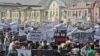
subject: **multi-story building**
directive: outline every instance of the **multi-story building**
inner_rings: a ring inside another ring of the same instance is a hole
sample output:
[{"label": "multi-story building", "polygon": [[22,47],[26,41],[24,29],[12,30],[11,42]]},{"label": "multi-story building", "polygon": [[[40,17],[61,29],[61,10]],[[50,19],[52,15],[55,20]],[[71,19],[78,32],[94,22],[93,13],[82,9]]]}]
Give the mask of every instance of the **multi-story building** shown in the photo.
[{"label": "multi-story building", "polygon": [[43,20],[41,19],[44,19],[44,13],[42,12],[44,12],[42,7],[38,6],[37,7],[31,6],[23,6],[19,7],[17,9],[13,10],[10,11],[12,15],[12,17],[11,15],[12,21],[18,20],[22,22],[23,23],[27,23],[25,22],[29,23],[35,21],[33,22],[38,22],[39,24],[42,23]]},{"label": "multi-story building", "polygon": [[[16,9],[16,5],[17,7],[18,5],[14,3],[6,3],[2,2],[4,3],[0,3],[0,21],[5,21],[6,20],[7,22],[6,18],[10,19],[10,14],[9,10]],[[9,16],[8,14],[9,12]]]},{"label": "multi-story building", "polygon": [[81,22],[82,20],[87,18],[92,17],[93,10],[92,5],[92,3],[91,2],[85,3],[86,2],[82,3],[77,3],[72,5],[71,7],[67,8],[66,12],[67,12],[66,16],[68,20],[69,20],[74,24],[78,22]]},{"label": "multi-story building", "polygon": [[[93,4],[93,18],[97,21],[100,20],[100,0],[95,0],[95,2]],[[99,22],[100,22],[100,21],[99,21]]]},{"label": "multi-story building", "polygon": [[22,23],[25,22],[29,22],[34,21],[40,23],[38,24],[43,24],[41,23],[46,21],[47,23],[48,21],[51,22],[56,22],[65,21],[66,23],[66,17],[67,19],[66,14],[66,6],[68,9],[69,6],[75,3],[81,2],[85,2],[94,1],[92,0],[36,0],[38,1],[34,0],[10,0],[10,2],[12,2],[13,3],[9,3],[9,1],[6,1],[4,0],[2,1],[7,3],[0,4],[0,7],[5,8],[7,9],[2,9],[6,11],[2,12],[4,13],[0,12],[0,16],[2,19],[6,19],[6,21],[10,21],[8,22],[18,20],[22,22]]}]

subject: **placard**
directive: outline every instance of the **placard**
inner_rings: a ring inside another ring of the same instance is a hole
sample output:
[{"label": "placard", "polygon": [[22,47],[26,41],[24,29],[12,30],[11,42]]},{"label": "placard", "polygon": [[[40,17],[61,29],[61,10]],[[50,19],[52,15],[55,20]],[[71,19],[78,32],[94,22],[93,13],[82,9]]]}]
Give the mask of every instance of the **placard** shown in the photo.
[{"label": "placard", "polygon": [[72,40],[76,42],[76,41],[81,42],[88,42],[92,43],[94,40],[93,41],[94,37],[93,39],[93,33],[81,32],[77,32],[79,33],[73,33],[72,36]]},{"label": "placard", "polygon": [[42,36],[41,32],[39,31],[34,31],[29,33],[28,32],[27,39],[27,40],[32,41],[40,41]]},{"label": "placard", "polygon": [[29,50],[17,49],[18,56],[31,56],[31,50]]}]

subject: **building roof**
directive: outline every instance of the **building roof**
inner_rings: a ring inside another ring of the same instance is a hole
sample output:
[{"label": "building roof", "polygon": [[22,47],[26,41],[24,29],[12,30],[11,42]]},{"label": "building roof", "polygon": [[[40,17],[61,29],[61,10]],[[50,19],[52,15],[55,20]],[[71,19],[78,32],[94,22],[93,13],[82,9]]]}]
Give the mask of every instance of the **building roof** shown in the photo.
[{"label": "building roof", "polygon": [[52,1],[53,0],[41,0],[43,1],[39,1],[39,5],[40,5],[45,8],[49,7],[49,6]]},{"label": "building roof", "polygon": [[96,2],[99,8],[100,6],[100,0],[95,0],[95,4]]},{"label": "building roof", "polygon": [[34,7],[28,6],[24,6],[22,7],[15,7],[17,8],[10,11],[14,11],[17,12],[20,11],[31,10],[41,10],[45,8],[41,7]]},{"label": "building roof", "polygon": [[16,7],[0,7],[0,12],[5,12],[9,9],[10,10],[14,10],[18,8]]},{"label": "building roof", "polygon": [[[15,3],[21,3],[23,5],[37,5],[48,6],[52,0],[8,0],[10,1],[6,0],[0,0],[0,2]],[[94,0],[56,0],[57,2],[60,6],[64,6],[64,2],[66,4],[69,4],[81,2],[89,2]]]},{"label": "building roof", "polygon": [[39,1],[42,1],[40,0],[8,0],[10,1],[6,0],[0,0],[0,2],[4,2],[11,3],[21,3],[23,5],[38,5]]},{"label": "building roof", "polygon": [[92,8],[91,4],[93,3],[91,2],[87,2],[89,3],[83,2],[85,3],[77,3],[66,9],[70,10],[68,9],[72,10],[71,9],[73,10],[74,9],[85,9]]},{"label": "building roof", "polygon": [[19,6],[19,4],[15,3],[10,3],[4,2],[0,2],[0,6]]},{"label": "building roof", "polygon": [[64,2],[60,0],[56,0],[57,3],[59,7],[66,7],[65,3]]}]

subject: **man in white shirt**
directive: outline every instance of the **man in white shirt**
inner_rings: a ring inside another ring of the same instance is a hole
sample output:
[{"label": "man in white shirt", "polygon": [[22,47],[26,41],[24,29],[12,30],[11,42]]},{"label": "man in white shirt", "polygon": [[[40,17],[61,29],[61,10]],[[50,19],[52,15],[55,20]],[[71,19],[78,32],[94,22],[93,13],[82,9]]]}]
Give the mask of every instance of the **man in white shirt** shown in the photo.
[{"label": "man in white shirt", "polygon": [[11,43],[10,43],[8,51],[9,51],[8,54],[8,56],[17,56],[17,51],[15,49],[15,41],[13,39]]},{"label": "man in white shirt", "polygon": [[7,50],[12,51],[14,50],[14,47],[15,43],[14,42],[16,41],[12,41],[9,46],[9,49]]}]

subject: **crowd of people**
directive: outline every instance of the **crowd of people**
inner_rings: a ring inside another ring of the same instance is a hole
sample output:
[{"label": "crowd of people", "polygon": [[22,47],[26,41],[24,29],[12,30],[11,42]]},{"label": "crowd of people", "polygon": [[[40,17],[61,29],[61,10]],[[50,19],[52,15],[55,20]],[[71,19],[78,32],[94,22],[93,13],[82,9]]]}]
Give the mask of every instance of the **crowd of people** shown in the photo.
[{"label": "crowd of people", "polygon": [[[58,56],[62,56],[66,55],[67,56],[73,55],[76,56],[74,55],[79,56],[91,56],[100,55],[100,47],[99,43],[100,44],[99,40],[94,41],[94,43],[90,44],[92,43],[86,42],[81,43],[79,42],[74,42],[69,39],[71,38],[67,36],[66,38],[66,42],[64,43],[58,43],[54,42],[50,43],[48,41],[44,40],[39,41],[35,42],[33,41],[29,41],[26,39],[25,41],[21,41],[21,39],[22,37],[26,38],[26,36],[21,36],[20,37],[18,32],[14,33],[16,32],[5,31],[7,32],[3,31],[0,31],[0,44],[2,45],[2,49],[1,47],[0,51],[4,50],[7,56],[17,56],[17,54],[16,50],[19,49],[25,49],[29,50],[36,49],[49,49],[53,50],[53,55]],[[69,51],[65,53],[67,54],[61,54],[62,52],[62,50],[67,50]],[[27,32],[26,35],[28,34]],[[99,51],[96,50],[98,50],[99,48]]]}]

